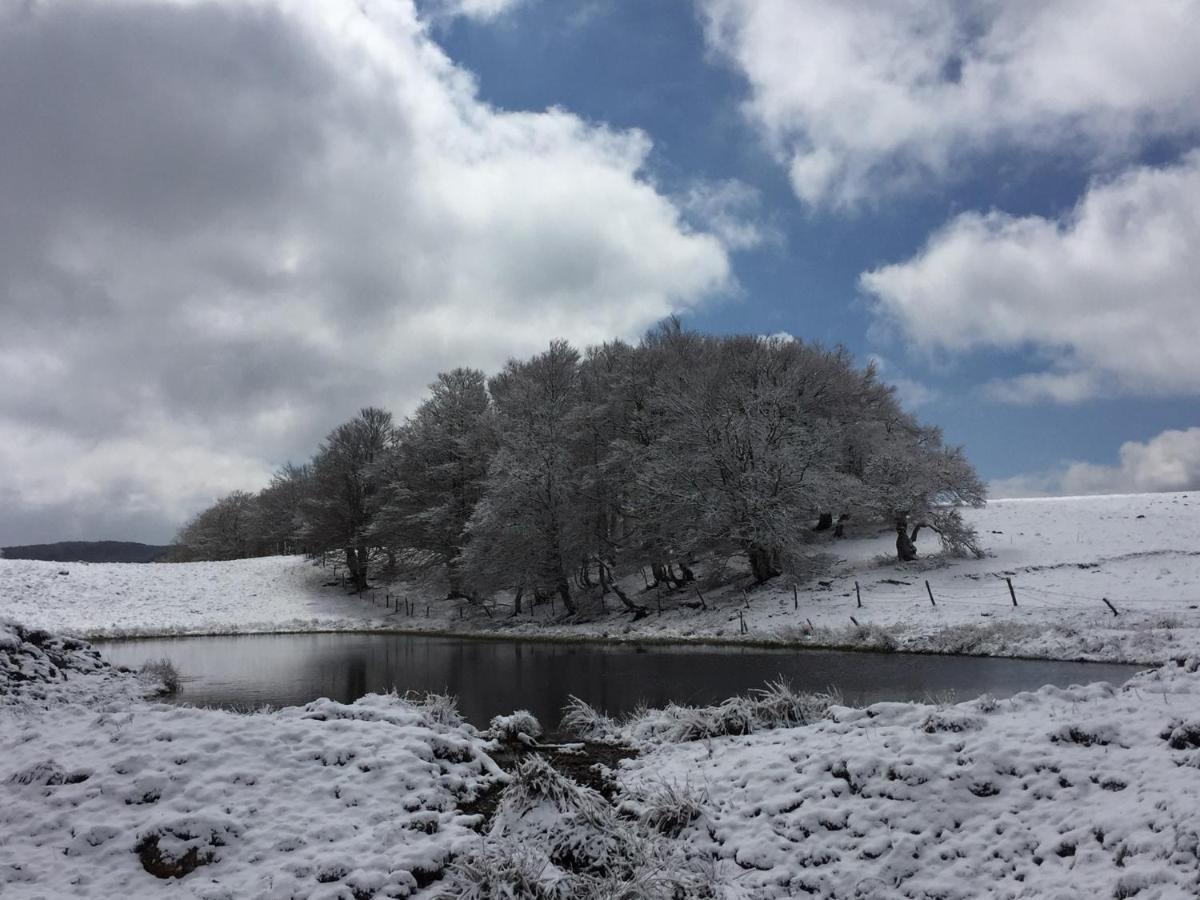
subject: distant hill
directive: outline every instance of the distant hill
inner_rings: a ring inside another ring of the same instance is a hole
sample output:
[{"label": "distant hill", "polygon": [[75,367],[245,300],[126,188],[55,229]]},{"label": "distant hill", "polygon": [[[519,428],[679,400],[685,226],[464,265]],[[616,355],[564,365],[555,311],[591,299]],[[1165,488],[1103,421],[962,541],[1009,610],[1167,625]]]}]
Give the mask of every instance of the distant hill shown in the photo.
[{"label": "distant hill", "polygon": [[118,541],[66,541],[54,543],[4,547],[0,549],[0,554],[5,558],[65,562],[102,562],[147,563],[162,560],[173,547]]}]

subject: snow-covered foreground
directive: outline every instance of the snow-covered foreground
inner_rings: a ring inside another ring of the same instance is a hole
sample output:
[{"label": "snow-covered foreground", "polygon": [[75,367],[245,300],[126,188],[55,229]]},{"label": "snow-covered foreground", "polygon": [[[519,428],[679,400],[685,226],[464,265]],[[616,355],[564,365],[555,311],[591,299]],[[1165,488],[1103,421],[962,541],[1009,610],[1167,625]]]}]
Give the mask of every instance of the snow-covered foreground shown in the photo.
[{"label": "snow-covered foreground", "polygon": [[[0,560],[0,614],[33,625],[87,637],[357,629],[398,629],[616,638],[755,640],[988,654],[1156,662],[1200,652],[1200,495],[1150,494],[1125,496],[993,501],[984,509],[967,511],[990,555],[982,560],[948,560],[939,555],[936,537],[926,530],[917,541],[923,558],[907,565],[894,562],[894,536],[887,534],[838,540],[823,535],[814,548],[835,558],[830,572],[796,587],[777,581],[742,593],[749,580],[733,571],[720,588],[704,588],[706,610],[691,588],[656,596],[636,574],[625,582],[626,591],[651,614],[635,622],[614,600],[581,600],[584,615],[568,619],[560,606],[539,605],[532,616],[508,617],[503,598],[490,612],[445,599],[437,586],[379,584],[373,600],[344,593],[332,571],[292,556],[218,563],[137,565],[63,564]],[[407,607],[384,606],[388,594],[409,600]],[[1014,607],[1006,579],[1011,579],[1018,605]]]},{"label": "snow-covered foreground", "polygon": [[665,784],[698,800],[699,814],[681,834],[695,855],[713,854],[721,861],[731,897],[922,898],[1030,897],[1194,898],[1200,895],[1200,823],[1195,814],[1200,793],[1200,679],[1194,661],[1183,667],[1170,666],[1135,677],[1122,687],[1100,684],[1066,690],[1048,687],[998,702],[987,698],[943,708],[920,704],[879,703],[864,710],[833,706],[826,721],[803,727],[654,747],[623,766],[619,780],[638,796]]},{"label": "snow-covered foreground", "polygon": [[501,776],[478,733],[441,709],[420,707],[393,696],[370,695],[349,706],[321,699],[305,706],[252,715],[143,702],[144,682],[105,669],[85,654],[64,683],[57,672],[69,670],[60,651],[52,662],[42,651],[41,636],[22,636],[0,621],[0,895],[6,898],[120,898],[160,896],[218,898],[404,897],[442,875],[452,855],[479,837],[457,805]]},{"label": "snow-covered foreground", "polygon": [[[1197,659],[1148,671],[1123,684],[1044,689],[999,702],[984,698],[953,706],[883,703],[859,710],[775,689],[754,702],[735,700],[713,710],[671,709],[645,712],[618,726],[576,709],[576,723],[634,744],[642,755],[621,762],[613,801],[573,783],[531,754],[507,777],[493,763],[501,733],[536,731],[526,714],[504,718],[489,737],[457,722],[448,708],[374,695],[348,705],[321,700],[300,707],[250,715],[162,705],[141,698],[151,683],[107,669],[88,648],[0,623],[0,895],[6,898],[370,898],[374,897],[577,898],[775,897],[876,898],[1190,898],[1200,895],[1200,673]],[[484,826],[472,805],[487,788],[509,782]],[[699,737],[750,728],[756,733]]]}]

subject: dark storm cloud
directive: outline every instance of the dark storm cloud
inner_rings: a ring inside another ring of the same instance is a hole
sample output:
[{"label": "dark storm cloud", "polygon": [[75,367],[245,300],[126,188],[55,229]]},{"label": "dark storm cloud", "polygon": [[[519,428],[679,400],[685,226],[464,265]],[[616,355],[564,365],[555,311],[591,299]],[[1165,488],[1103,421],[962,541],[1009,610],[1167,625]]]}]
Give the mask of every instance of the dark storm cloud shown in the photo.
[{"label": "dark storm cloud", "polygon": [[564,112],[508,114],[479,104],[470,78],[440,53],[408,3],[265,0],[0,3],[0,386],[0,544],[89,536],[163,539],[182,518],[231,488],[255,488],[284,459],[306,457],[326,430],[369,402],[405,411],[438,369],[457,364],[492,366],[557,334],[582,341],[629,334],[728,285],[728,261],[720,241],[685,228],[675,207],[639,176],[649,141],[587,124]]}]

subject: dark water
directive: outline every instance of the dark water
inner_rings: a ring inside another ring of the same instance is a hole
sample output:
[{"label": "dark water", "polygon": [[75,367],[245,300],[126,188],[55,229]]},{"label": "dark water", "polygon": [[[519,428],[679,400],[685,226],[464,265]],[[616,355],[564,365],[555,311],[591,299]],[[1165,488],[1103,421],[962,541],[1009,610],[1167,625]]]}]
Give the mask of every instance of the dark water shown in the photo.
[{"label": "dark water", "polygon": [[134,666],[162,656],[172,660],[185,678],[179,702],[239,709],[300,704],[322,696],[344,701],[391,689],[447,692],[458,696],[460,711],[473,723],[484,726],[491,716],[523,707],[532,711],[547,728],[554,728],[571,693],[612,714],[627,712],[641,703],[657,706],[669,702],[701,704],[715,702],[783,676],[796,688],[815,691],[836,687],[848,703],[953,697],[965,700],[985,692],[1001,698],[1048,684],[1063,686],[1099,681],[1122,682],[1138,668],[1120,665],[937,656],[731,647],[629,645],[483,640],[386,634],[307,634],[150,639],[106,642],[96,645],[111,662]]}]

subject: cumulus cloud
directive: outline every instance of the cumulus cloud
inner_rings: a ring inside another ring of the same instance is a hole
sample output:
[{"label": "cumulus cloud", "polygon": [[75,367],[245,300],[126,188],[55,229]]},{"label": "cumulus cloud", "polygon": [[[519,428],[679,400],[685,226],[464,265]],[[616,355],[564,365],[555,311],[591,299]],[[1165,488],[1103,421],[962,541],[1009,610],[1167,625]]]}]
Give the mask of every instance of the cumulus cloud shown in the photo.
[{"label": "cumulus cloud", "polygon": [[406,411],[438,369],[462,363],[492,368],[559,335],[581,343],[638,333],[664,315],[684,311],[730,287],[729,260],[719,238],[686,225],[679,209],[643,176],[649,138],[584,121],[564,110],[508,113],[480,102],[472,78],[439,50],[409,0],[91,0],[50,3],[0,2],[0,390],[0,542],[85,536],[95,522],[109,523],[112,535],[160,539],[188,512],[232,486],[255,488],[283,460],[307,456],[325,431],[369,402]]},{"label": "cumulus cloud", "polygon": [[1060,219],[992,213],[960,215],[933,236],[914,258],[864,274],[860,283],[877,301],[877,311],[921,347],[959,352],[986,347],[1007,349],[1038,348],[1050,361],[1048,368],[989,386],[993,397],[1014,402],[1045,400],[1072,402],[1118,392],[1165,395],[1200,392],[1200,357],[1195,347],[1200,321],[1200,153],[1196,150],[1173,166],[1136,168],[1109,182],[1094,184],[1071,212]]},{"label": "cumulus cloud", "polygon": [[1195,4],[1173,0],[1052,0],[1048,2],[994,2],[987,0],[888,0],[848,3],[837,0],[698,0],[709,45],[747,79],[751,91],[746,110],[790,172],[794,192],[807,203],[845,207],[958,173],[971,154],[1004,146],[1104,161],[1128,153],[1150,140],[1192,133],[1200,124],[1200,12]]},{"label": "cumulus cloud", "polygon": [[993,482],[989,488],[992,497],[1012,497],[1058,495],[1071,496],[1076,495],[1200,490],[1200,426],[1184,430],[1167,430],[1145,442],[1129,441],[1120,447],[1118,464],[1112,466],[1081,462],[1072,462],[1050,472],[1018,476]]}]

